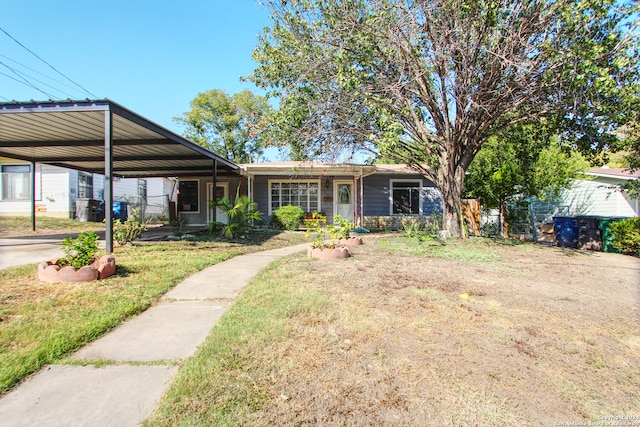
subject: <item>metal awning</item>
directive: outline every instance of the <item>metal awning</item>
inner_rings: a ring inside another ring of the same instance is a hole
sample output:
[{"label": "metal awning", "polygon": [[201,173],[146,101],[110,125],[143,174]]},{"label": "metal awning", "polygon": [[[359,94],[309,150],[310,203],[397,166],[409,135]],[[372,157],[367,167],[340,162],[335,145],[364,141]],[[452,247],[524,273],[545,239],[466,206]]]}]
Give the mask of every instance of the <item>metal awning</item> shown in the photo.
[{"label": "metal awning", "polygon": [[[0,156],[37,163],[41,163],[105,175],[104,199],[109,207],[113,201],[113,178],[117,176],[125,178],[144,177],[173,177],[212,176],[215,189],[216,177],[220,174],[236,174],[239,167],[233,163],[140,116],[112,101],[106,100],[23,102],[0,103]],[[113,221],[111,209],[105,209],[106,233],[106,252],[111,253],[113,249]],[[32,197],[32,227],[35,230],[35,198]],[[35,167],[32,167],[32,195],[35,195]]]},{"label": "metal awning", "polygon": [[112,116],[112,138],[113,176],[127,178],[136,177],[211,176],[212,161],[217,160],[219,174],[235,172],[239,166],[138,115],[110,100],[97,100],[75,101],[63,101],[0,103],[0,156],[47,164],[94,173],[105,174],[105,113],[110,112]]}]

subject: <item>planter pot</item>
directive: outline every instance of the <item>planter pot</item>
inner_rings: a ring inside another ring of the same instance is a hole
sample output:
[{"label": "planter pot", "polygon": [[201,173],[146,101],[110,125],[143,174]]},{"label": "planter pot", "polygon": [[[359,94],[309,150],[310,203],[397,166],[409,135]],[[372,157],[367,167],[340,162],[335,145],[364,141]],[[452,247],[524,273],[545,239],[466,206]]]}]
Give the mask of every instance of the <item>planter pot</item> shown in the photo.
[{"label": "planter pot", "polygon": [[363,241],[361,237],[350,237],[347,239],[342,238],[336,241],[336,244],[348,246],[353,246],[362,245]]},{"label": "planter pot", "polygon": [[350,256],[348,248],[344,247],[339,247],[334,249],[328,248],[308,248],[308,256],[317,258],[323,260],[338,260],[346,258]]},{"label": "planter pot", "polygon": [[62,267],[58,264],[58,260],[43,262],[38,265],[38,279],[47,282],[84,282],[107,278],[115,274],[116,270],[115,258],[109,255],[105,255],[100,258],[96,258],[92,264],[81,268],[77,270],[70,266]]}]

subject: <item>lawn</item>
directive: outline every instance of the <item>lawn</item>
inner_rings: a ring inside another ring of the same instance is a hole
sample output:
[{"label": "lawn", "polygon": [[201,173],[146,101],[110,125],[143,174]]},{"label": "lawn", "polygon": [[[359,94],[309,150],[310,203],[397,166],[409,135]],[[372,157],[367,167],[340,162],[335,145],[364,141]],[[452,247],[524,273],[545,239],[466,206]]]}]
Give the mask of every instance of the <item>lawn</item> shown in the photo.
[{"label": "lawn", "polygon": [[[72,352],[110,330],[127,318],[143,311],[157,301],[165,293],[188,276],[207,267],[237,255],[296,244],[305,241],[303,233],[257,231],[249,235],[247,239],[236,242],[211,241],[207,236],[200,236],[199,241],[186,241],[139,243],[132,246],[116,247],[114,254],[117,260],[117,275],[106,280],[89,283],[48,284],[37,280],[35,264],[0,270],[0,393],[5,392],[22,379],[47,364],[59,362]],[[67,231],[78,232],[72,223],[62,228]]]},{"label": "lawn", "polygon": [[186,362],[147,425],[344,425],[533,426],[560,423],[596,423],[622,416],[637,423],[640,412],[640,260],[616,254],[583,252],[526,244],[481,239],[421,243],[404,237],[368,238],[364,246],[353,248],[354,257],[343,261],[318,261],[299,254],[276,262],[256,277],[217,324],[197,354]]},{"label": "lawn", "polygon": [[104,231],[105,225],[100,222],[82,222],[72,219],[44,217],[36,216],[36,231],[31,231],[31,221],[30,217],[20,216],[0,216],[0,237],[25,236],[36,236],[46,234],[65,234],[78,233],[84,231]]}]

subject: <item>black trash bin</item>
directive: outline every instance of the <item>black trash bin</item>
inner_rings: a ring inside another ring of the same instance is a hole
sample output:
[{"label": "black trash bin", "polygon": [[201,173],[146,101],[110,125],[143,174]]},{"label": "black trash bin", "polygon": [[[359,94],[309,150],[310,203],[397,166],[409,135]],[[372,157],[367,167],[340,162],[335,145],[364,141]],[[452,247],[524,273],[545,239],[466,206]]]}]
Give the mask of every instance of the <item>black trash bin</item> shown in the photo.
[{"label": "black trash bin", "polygon": [[577,216],[576,218],[578,226],[578,248],[597,251],[602,251],[603,245],[602,233],[600,227],[600,216]]},{"label": "black trash bin", "polygon": [[557,246],[575,248],[578,243],[578,224],[576,218],[567,216],[557,216],[553,217],[555,240]]}]

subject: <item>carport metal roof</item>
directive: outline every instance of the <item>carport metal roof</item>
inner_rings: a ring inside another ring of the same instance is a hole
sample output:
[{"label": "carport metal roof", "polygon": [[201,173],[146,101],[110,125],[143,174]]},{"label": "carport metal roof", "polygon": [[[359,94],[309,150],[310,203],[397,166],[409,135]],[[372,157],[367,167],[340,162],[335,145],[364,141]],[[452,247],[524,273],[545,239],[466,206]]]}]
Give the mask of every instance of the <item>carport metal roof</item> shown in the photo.
[{"label": "carport metal roof", "polygon": [[[217,174],[233,174],[240,168],[231,162],[201,147],[109,100],[105,100],[26,102],[16,102],[0,103],[0,156],[37,163],[41,163],[105,175],[104,197],[107,206],[111,206],[113,199],[113,177],[118,176],[125,178],[162,176],[167,177],[212,176],[215,188]],[[113,219],[111,209],[105,209],[106,252],[111,253],[113,249]],[[35,229],[35,198],[32,196],[32,229]],[[35,195],[35,168],[32,168],[32,195]]]},{"label": "carport metal roof", "polygon": [[78,101],[16,102],[0,103],[0,156],[41,163],[101,174],[105,174],[105,144],[108,127],[107,114],[112,118],[112,170],[114,175],[125,178],[136,177],[211,176],[213,160],[217,162],[218,174],[230,173],[237,170],[238,166],[219,156],[150,121],[112,101],[106,99]]}]

